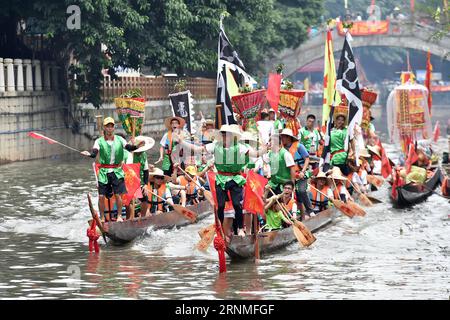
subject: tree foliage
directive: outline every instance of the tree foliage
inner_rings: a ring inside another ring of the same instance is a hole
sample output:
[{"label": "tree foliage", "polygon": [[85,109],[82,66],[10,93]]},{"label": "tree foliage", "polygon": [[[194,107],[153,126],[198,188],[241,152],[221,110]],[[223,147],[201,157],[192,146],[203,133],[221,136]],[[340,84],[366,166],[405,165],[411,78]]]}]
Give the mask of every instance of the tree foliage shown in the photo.
[{"label": "tree foliage", "polygon": [[[18,50],[7,54],[18,56],[57,60],[64,69],[68,78],[72,73],[78,74],[77,81],[79,90],[84,93],[84,100],[99,106],[101,102],[99,89],[102,78],[101,70],[107,68],[114,75],[114,68],[119,66],[135,68],[147,66],[156,74],[166,69],[175,71],[179,74],[184,74],[190,71],[215,71],[217,63],[217,43],[220,15],[225,11],[231,15],[224,20],[225,29],[231,41],[240,55],[250,73],[263,72],[263,64],[266,59],[277,54],[281,49],[298,46],[306,38],[307,26],[317,23],[322,13],[322,0],[248,0],[244,1],[232,0],[42,0],[38,1],[24,0],[9,0],[0,15],[0,19],[9,29],[6,43],[0,43],[0,53],[7,51],[11,44]],[[46,50],[38,52],[30,50],[24,46],[20,47],[15,32],[17,22],[21,19],[35,22],[24,31],[39,30],[44,36]],[[66,21],[69,16],[66,12],[68,5],[78,5],[81,11],[81,29],[69,30],[66,26]],[[102,44],[107,47],[106,53],[101,51]]]}]

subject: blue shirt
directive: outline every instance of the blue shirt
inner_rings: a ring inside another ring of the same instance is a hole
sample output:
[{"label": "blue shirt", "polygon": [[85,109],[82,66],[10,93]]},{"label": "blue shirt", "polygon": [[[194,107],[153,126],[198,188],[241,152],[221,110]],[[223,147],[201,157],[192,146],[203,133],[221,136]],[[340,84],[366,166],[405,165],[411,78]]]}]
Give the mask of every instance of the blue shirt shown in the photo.
[{"label": "blue shirt", "polygon": [[309,154],[304,145],[300,143],[298,144],[298,148],[294,156],[294,161],[299,164],[303,164],[304,163],[306,158],[309,158]]}]

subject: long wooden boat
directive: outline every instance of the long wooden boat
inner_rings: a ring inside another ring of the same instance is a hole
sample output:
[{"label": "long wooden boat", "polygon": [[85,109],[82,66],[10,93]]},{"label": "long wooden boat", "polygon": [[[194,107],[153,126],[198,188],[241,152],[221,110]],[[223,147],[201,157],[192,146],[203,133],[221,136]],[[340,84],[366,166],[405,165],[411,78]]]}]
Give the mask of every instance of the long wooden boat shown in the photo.
[{"label": "long wooden boat", "polygon": [[[297,240],[292,229],[293,227],[291,226],[283,229],[258,233],[259,250],[261,255],[275,251],[285,247]],[[226,252],[232,260],[241,260],[254,257],[254,249],[255,239],[254,235],[248,235],[244,237],[236,236],[232,237],[230,242],[227,247]],[[331,223],[337,216],[337,208],[332,207],[321,212],[315,216],[303,222],[310,231],[314,233],[325,226]]]},{"label": "long wooden boat", "polygon": [[[441,181],[442,173],[440,167],[436,167],[434,173],[423,185],[412,183],[407,184],[403,186],[397,188],[397,195],[395,198],[392,196],[392,192],[390,192],[390,198],[395,208],[402,208],[406,207],[425,201],[434,191]],[[390,187],[390,191],[392,191],[392,187]]]},{"label": "long wooden boat", "polygon": [[[192,224],[185,216],[175,211],[166,212],[158,215],[153,215],[142,218],[137,218],[130,220],[126,220],[122,222],[116,222],[116,221],[101,223],[97,212],[90,206],[92,216],[96,221],[106,238],[111,240],[112,244],[119,245],[128,243],[141,236],[144,235],[149,227],[154,228],[152,230],[177,228]],[[195,205],[187,206],[187,208],[197,213],[197,219],[194,223],[212,214],[213,210],[211,204],[207,201],[203,201]]]}]

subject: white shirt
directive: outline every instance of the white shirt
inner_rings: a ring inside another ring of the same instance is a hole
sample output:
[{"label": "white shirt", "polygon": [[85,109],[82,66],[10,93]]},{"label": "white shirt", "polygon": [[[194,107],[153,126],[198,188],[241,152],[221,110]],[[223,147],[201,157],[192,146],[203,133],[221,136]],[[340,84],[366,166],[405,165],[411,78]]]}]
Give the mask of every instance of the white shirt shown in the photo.
[{"label": "white shirt", "polygon": [[381,175],[382,163],[382,161],[380,160],[373,160],[374,168],[373,166],[372,173],[377,175]]},{"label": "white shirt", "polygon": [[257,128],[260,134],[262,141],[263,139],[264,144],[267,144],[269,141],[274,132],[274,122],[272,121],[262,121],[262,120],[257,122]]}]

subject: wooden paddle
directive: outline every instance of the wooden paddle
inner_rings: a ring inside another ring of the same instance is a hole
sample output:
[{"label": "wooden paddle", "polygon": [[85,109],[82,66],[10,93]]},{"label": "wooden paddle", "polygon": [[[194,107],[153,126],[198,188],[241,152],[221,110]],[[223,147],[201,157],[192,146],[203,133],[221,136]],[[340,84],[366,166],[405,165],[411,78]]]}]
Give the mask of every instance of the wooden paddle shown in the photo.
[{"label": "wooden paddle", "polygon": [[372,184],[376,187],[379,188],[383,185],[384,181],[384,179],[380,177],[378,177],[374,175],[367,175],[367,181]]},{"label": "wooden paddle", "polygon": [[363,205],[369,207],[373,206],[373,204],[367,197],[367,196],[360,191],[359,187],[358,187],[352,183],[354,182],[350,181],[352,180],[347,178],[347,179],[351,184],[355,190],[359,195],[360,200]]},{"label": "wooden paddle", "polygon": [[[180,205],[174,204],[172,206],[176,212],[181,214],[187,219],[193,223],[196,222],[197,218],[197,214],[194,212]],[[167,203],[167,202],[168,201],[163,198],[152,192],[150,193],[155,196],[159,199]]]},{"label": "wooden paddle", "polygon": [[[199,188],[202,189],[205,197],[210,203],[214,203],[213,197],[211,192],[207,190],[198,183],[199,182],[194,180],[180,167],[178,167],[179,171],[180,169],[190,181],[196,183]],[[206,172],[210,170],[208,168],[208,170]]]},{"label": "wooden paddle", "polygon": [[372,196],[368,195],[367,196],[367,197],[372,203],[376,204],[383,203],[383,201],[376,198]]},{"label": "wooden paddle", "polygon": [[258,239],[259,225],[257,220],[257,216],[256,214],[252,216],[253,222],[253,228],[254,244],[255,260],[261,259],[260,258],[259,243]]},{"label": "wooden paddle", "polygon": [[293,222],[293,230],[294,234],[298,241],[300,243],[304,246],[309,246],[316,241],[315,237],[307,227],[301,222],[290,216],[288,211],[284,204],[285,203],[281,204],[278,200],[277,196],[271,188],[269,188],[269,189],[274,196],[277,203],[280,207],[282,210],[282,212],[286,217],[287,218]]},{"label": "wooden paddle", "polygon": [[[352,208],[342,201],[341,200],[333,199],[332,198],[330,199],[335,207],[347,216],[353,219],[354,213],[352,209]],[[314,189],[321,194],[328,198],[329,197],[310,184],[308,184],[309,187]]]},{"label": "wooden paddle", "polygon": [[214,238],[215,232],[215,224],[211,224],[211,225],[201,229],[198,233],[201,239],[196,245],[196,249],[200,250],[201,251],[206,251],[209,246],[212,242]]}]

